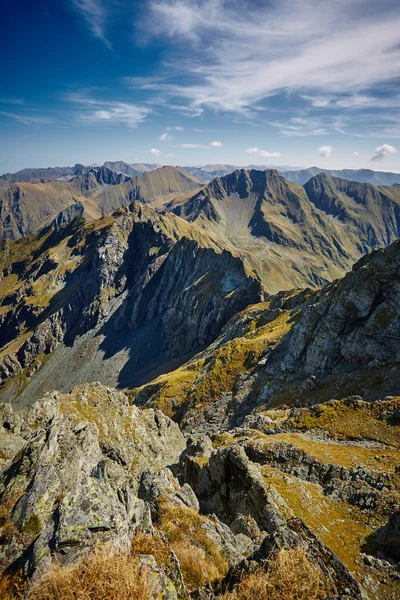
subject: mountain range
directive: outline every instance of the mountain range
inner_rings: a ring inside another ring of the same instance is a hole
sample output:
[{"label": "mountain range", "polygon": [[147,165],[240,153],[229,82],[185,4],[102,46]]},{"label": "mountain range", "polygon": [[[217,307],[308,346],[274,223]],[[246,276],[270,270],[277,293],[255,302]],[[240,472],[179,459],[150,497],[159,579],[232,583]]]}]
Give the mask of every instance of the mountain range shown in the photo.
[{"label": "mountain range", "polygon": [[68,181],[51,181],[43,183],[14,183],[9,187],[0,191],[0,237],[15,239],[34,232],[49,225],[55,220],[59,223],[66,223],[75,216],[82,215],[88,219],[95,219],[116,209],[135,199],[146,202],[151,201],[159,204],[170,201],[174,197],[198,189],[201,183],[181,168],[165,167],[151,172],[146,172],[133,178],[104,167],[93,167],[82,175],[75,177]]},{"label": "mountain range", "polygon": [[393,600],[399,593],[400,428],[400,184],[380,185],[314,172],[301,186],[274,169],[237,169],[224,174],[225,165],[205,165],[203,173],[221,173],[208,182],[183,168],[109,163],[62,175],[62,171],[28,181],[7,181],[0,194],[0,566],[4,573],[0,590],[6,599],[39,598],[74,577],[74,593],[101,561],[89,585],[116,585],[124,581],[124,566],[142,586],[138,600],[243,600],[266,589],[280,597],[322,599]]},{"label": "mountain range", "polygon": [[[226,164],[207,164],[203,166],[187,166],[183,167],[186,171],[203,183],[208,183],[216,177],[222,177],[242,168],[249,170],[258,170],[277,169],[287,180],[303,185],[312,177],[320,173],[325,173],[329,175],[362,183],[372,183],[376,185],[392,185],[400,182],[400,173],[383,172],[366,169],[348,169],[332,170],[316,167],[304,168],[287,166],[263,165],[253,165],[241,166]],[[93,165],[85,166],[77,163],[74,167],[60,167],[24,169],[15,173],[7,173],[0,176],[0,189],[18,182],[45,182],[55,180],[63,180],[81,176],[94,167],[98,167],[100,165]],[[155,163],[136,163],[130,164],[123,161],[106,161],[102,166],[111,170],[133,177],[159,168],[163,165]]]}]

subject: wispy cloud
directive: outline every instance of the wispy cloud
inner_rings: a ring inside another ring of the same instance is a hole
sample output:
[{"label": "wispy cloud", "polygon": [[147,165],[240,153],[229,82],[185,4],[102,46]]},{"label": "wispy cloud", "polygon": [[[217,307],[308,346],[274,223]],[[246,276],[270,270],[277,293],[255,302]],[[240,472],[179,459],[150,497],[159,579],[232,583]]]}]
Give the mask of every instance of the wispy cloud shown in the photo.
[{"label": "wispy cloud", "polygon": [[57,121],[53,117],[40,115],[33,115],[17,113],[5,111],[0,111],[0,115],[17,121],[23,124],[30,125],[34,125],[53,124]]},{"label": "wispy cloud", "polygon": [[117,125],[125,125],[130,128],[134,128],[148,117],[153,112],[150,108],[142,105],[117,101],[95,99],[82,93],[71,93],[65,98],[71,103],[78,105],[81,111],[79,117],[81,121],[88,124]]},{"label": "wispy cloud", "polygon": [[105,26],[107,18],[107,11],[105,5],[102,0],[71,0],[74,10],[83,17],[86,25],[93,36],[100,39],[110,50],[112,46],[105,34]]},{"label": "wispy cloud", "polygon": [[153,148],[149,150],[149,153],[153,155],[154,157],[159,158],[163,157],[166,158],[170,158],[174,155],[171,153],[164,153],[160,150],[156,148]]},{"label": "wispy cloud", "polygon": [[194,143],[183,143],[176,146],[174,147],[178,147],[186,149],[194,149],[198,148],[207,149],[222,147],[223,143],[219,141],[213,141],[208,144]]},{"label": "wispy cloud", "polygon": [[281,153],[279,152],[273,152],[261,150],[260,152],[261,156],[262,156],[266,158],[277,158],[281,157]]},{"label": "wispy cloud", "polygon": [[179,147],[187,149],[201,148],[205,148],[209,147],[201,144],[193,143],[183,143],[179,145]]},{"label": "wispy cloud", "polygon": [[262,157],[267,158],[277,158],[281,157],[281,153],[276,151],[273,151],[273,152],[260,149],[256,147],[251,147],[246,150],[246,153],[251,154],[257,154],[259,153]]},{"label": "wispy cloud", "polygon": [[318,152],[319,156],[326,158],[330,157],[331,156],[334,149],[332,146],[326,145],[325,146],[321,146],[318,148]]},{"label": "wispy cloud", "polygon": [[377,147],[373,156],[372,156],[370,160],[375,162],[379,162],[383,160],[388,154],[392,154],[397,153],[397,149],[393,146],[388,144],[384,144],[382,145]]},{"label": "wispy cloud", "polygon": [[159,136],[159,140],[164,142],[172,139],[172,136],[167,132],[165,132]]},{"label": "wispy cloud", "polygon": [[185,100],[182,106],[199,114],[206,107],[227,111],[244,112],[257,108],[261,101],[278,92],[288,91],[314,96],[313,105],[322,108],[329,105],[329,94],[340,94],[354,98],[337,105],[343,108],[360,103],[369,88],[397,77],[400,60],[400,15],[396,0],[386,0],[378,6],[374,0],[337,0],[333,2],[322,2],[315,0],[284,0],[272,3],[229,2],[225,0],[150,0],[149,15],[143,26],[155,35],[166,35],[177,50],[176,63],[173,56],[168,63],[169,68],[188,75],[186,80],[173,83],[151,82],[152,89]]},{"label": "wispy cloud", "polygon": [[179,133],[184,131],[184,127],[180,126],[167,126],[164,132],[159,136],[159,140],[164,142],[172,140],[172,136],[170,132],[179,132]]},{"label": "wispy cloud", "polygon": [[22,105],[25,103],[24,99],[20,98],[6,97],[2,97],[4,98],[0,98],[0,102],[1,104],[16,105]]}]

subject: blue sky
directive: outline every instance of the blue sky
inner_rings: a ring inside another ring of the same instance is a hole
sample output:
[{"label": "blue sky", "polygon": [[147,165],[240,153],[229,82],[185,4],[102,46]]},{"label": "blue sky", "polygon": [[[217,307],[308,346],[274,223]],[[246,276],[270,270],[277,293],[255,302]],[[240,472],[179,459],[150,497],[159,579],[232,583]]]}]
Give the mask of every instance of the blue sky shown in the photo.
[{"label": "blue sky", "polygon": [[109,160],[189,165],[213,163],[319,166],[330,168],[366,168],[400,171],[400,0],[142,0],[16,0],[5,3],[0,24],[0,54],[3,60],[0,94],[0,173],[26,167],[100,163]]}]

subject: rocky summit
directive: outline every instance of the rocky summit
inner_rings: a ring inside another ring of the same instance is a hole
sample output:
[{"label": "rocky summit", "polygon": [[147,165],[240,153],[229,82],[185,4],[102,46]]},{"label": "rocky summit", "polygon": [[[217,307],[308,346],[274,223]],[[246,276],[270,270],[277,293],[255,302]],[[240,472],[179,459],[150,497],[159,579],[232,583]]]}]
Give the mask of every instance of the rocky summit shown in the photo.
[{"label": "rocky summit", "polygon": [[[133,177],[135,166],[117,162],[75,173],[56,172],[45,182],[11,182],[2,192],[3,230],[0,251],[0,597],[6,600],[27,599],[204,600],[396,600],[400,592],[400,246],[398,187],[356,183],[320,172],[300,187],[273,170],[236,170],[204,184],[180,168],[143,169]],[[41,203],[43,188],[49,205]]]}]

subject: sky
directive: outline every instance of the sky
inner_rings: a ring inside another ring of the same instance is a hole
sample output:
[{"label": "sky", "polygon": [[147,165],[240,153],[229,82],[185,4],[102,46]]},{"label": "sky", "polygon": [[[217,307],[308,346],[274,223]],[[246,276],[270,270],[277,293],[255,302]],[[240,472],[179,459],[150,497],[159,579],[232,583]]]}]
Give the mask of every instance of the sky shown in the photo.
[{"label": "sky", "polygon": [[76,163],[91,164],[112,160],[193,166],[211,163],[284,165],[301,167],[360,168],[400,172],[400,0],[34,0],[3,1],[0,35],[1,76],[0,91],[0,173],[11,172],[27,167],[68,166]]}]

